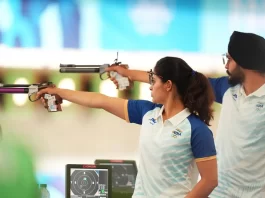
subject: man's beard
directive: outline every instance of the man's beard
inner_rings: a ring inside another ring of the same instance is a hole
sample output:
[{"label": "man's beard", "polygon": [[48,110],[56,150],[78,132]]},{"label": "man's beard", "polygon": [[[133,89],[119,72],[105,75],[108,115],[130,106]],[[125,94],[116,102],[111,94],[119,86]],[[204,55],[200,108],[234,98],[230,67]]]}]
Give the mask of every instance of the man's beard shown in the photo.
[{"label": "man's beard", "polygon": [[228,81],[231,86],[234,86],[238,84],[242,84],[244,80],[245,77],[243,72],[241,70],[239,66],[237,66],[237,67],[231,74],[228,70],[226,71],[229,76],[229,80]]}]

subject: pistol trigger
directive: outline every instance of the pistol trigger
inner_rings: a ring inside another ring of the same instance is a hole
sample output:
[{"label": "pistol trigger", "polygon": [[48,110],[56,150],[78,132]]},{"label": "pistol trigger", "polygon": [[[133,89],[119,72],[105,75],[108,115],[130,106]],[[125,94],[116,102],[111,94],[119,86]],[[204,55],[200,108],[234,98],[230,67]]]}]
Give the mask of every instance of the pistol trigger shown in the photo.
[{"label": "pistol trigger", "polygon": [[103,80],[104,80],[102,76],[104,73],[107,73],[105,72],[101,73],[100,74],[100,79]]}]

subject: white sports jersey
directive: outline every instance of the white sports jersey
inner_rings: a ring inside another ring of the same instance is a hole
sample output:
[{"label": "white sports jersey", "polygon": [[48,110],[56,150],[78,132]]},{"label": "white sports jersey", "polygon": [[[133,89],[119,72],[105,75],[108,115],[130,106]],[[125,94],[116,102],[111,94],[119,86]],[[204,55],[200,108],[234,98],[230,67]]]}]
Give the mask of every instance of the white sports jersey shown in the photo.
[{"label": "white sports jersey", "polygon": [[209,79],[215,92],[217,102],[222,103],[222,108],[217,133],[216,141],[218,168],[218,175],[219,179],[218,187],[215,189],[210,197],[219,198],[264,198],[265,196],[265,85],[250,95],[246,96],[243,87],[239,85],[232,87],[228,84],[228,77],[221,77],[223,78]]},{"label": "white sports jersey", "polygon": [[140,157],[137,178],[133,198],[174,198],[183,198],[191,191],[193,178],[192,177],[194,167],[196,166],[195,161],[201,161],[215,159],[216,157],[216,153],[212,131],[199,118],[192,114],[186,109],[167,120],[163,121],[162,117],[163,107],[148,101],[138,100],[129,100],[125,107],[125,114],[129,122],[140,124],[142,125],[141,129],[139,145]]}]

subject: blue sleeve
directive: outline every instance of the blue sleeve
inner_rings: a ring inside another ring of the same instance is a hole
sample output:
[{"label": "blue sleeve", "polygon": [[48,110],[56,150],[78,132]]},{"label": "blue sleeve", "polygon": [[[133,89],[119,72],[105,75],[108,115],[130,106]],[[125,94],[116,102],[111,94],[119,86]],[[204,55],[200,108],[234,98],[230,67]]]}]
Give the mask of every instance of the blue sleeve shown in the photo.
[{"label": "blue sleeve", "polygon": [[216,100],[216,102],[220,103],[221,105],[222,103],[223,97],[225,93],[229,88],[230,86],[228,82],[228,77],[223,77],[219,78],[209,78],[209,81],[214,91],[215,96]]},{"label": "blue sleeve", "polygon": [[197,160],[195,161],[204,161],[209,159],[216,158],[216,152],[214,140],[212,132],[208,127],[208,126],[201,124],[201,126],[197,126],[196,128],[192,129],[191,142],[192,151],[195,159]]},{"label": "blue sleeve", "polygon": [[[142,119],[145,114],[149,111],[154,109],[154,108],[158,106],[158,105],[149,101],[143,100],[128,100],[127,106],[127,110],[126,115],[127,113],[127,121],[131,123],[142,124]],[[126,111],[126,108],[125,110]]]}]

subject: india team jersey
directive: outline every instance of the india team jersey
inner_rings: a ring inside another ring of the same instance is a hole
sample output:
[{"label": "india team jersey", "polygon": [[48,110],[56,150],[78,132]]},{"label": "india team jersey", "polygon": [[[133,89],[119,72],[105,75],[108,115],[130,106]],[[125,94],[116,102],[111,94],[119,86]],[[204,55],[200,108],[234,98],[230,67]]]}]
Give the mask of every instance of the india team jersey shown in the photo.
[{"label": "india team jersey", "polygon": [[142,125],[140,134],[139,147],[140,156],[137,179],[133,198],[174,198],[183,198],[192,190],[192,172],[196,166],[196,162],[214,159],[216,158],[216,152],[212,132],[198,117],[192,114],[186,109],[167,120],[163,121],[162,114],[164,107],[148,101],[138,100],[129,100],[125,106],[126,121]]},{"label": "india team jersey", "polygon": [[219,198],[265,198],[265,84],[255,92],[247,96],[244,91],[243,87],[239,85],[232,87],[229,86],[227,77],[221,77],[223,78],[209,79],[215,92],[217,102],[222,103],[222,108],[219,121],[216,140],[217,157],[218,165],[218,187],[215,189],[210,197]]}]

